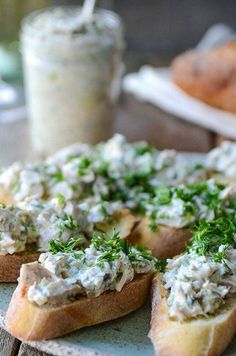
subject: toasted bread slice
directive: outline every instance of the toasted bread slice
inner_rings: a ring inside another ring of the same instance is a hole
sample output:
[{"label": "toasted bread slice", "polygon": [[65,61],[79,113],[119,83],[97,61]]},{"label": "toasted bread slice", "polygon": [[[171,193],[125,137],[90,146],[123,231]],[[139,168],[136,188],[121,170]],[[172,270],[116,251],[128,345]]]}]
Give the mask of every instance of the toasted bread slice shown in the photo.
[{"label": "toasted bread slice", "polygon": [[105,222],[103,223],[98,223],[96,224],[96,228],[100,231],[105,232],[109,234],[110,233],[115,229],[120,232],[120,238],[123,239],[128,238],[132,233],[135,227],[139,221],[140,219],[136,217],[127,209],[122,209],[114,214],[110,223]]},{"label": "toasted bread slice", "polygon": [[[12,254],[12,255],[9,254],[0,256],[0,282],[16,282],[20,274],[21,265],[27,263],[36,261],[41,253],[33,253],[25,251],[24,252]],[[98,224],[98,228],[102,231],[108,233],[112,233],[113,229],[117,229],[120,233],[121,238],[127,238],[131,233],[134,227],[137,222],[137,218],[136,218],[126,209],[116,213],[110,224],[104,223]]]},{"label": "toasted bread slice", "polygon": [[161,356],[218,356],[225,350],[236,332],[236,298],[227,299],[225,306],[215,315],[207,318],[198,318],[183,322],[174,321],[169,318],[166,296],[166,292],[161,281],[160,275],[157,275],[153,281],[152,317],[151,322],[151,328],[149,335],[155,349],[156,355]]},{"label": "toasted bread slice", "polygon": [[5,190],[1,187],[0,188],[0,204],[4,204],[9,205],[15,204],[15,202],[12,195],[9,191]]},{"label": "toasted bread slice", "polygon": [[24,252],[20,253],[16,253],[12,255],[8,254],[9,255],[1,255],[0,258],[0,283],[3,282],[16,282],[20,274],[20,269],[22,265],[23,264],[33,262],[38,260],[40,253],[36,252]]},{"label": "toasted bread slice", "polygon": [[146,274],[137,276],[134,280],[124,286],[120,292],[114,291],[109,291],[104,293],[97,297],[81,297],[76,301],[69,304],[64,304],[57,306],[46,306],[40,307],[35,304],[28,301],[27,296],[28,287],[32,282],[29,277],[25,276],[28,265],[22,265],[21,273],[19,284],[14,293],[7,312],[6,321],[6,325],[9,332],[14,336],[23,340],[37,340],[48,339],[58,337],[82,328],[118,318],[127,314],[137,309],[143,305],[149,296],[152,274]]},{"label": "toasted bread slice", "polygon": [[186,229],[179,229],[166,226],[162,225],[158,225],[157,229],[154,233],[149,227],[149,221],[148,217],[144,217],[140,222],[134,229],[132,233],[128,238],[131,243],[143,245],[153,252],[151,253],[156,257],[160,259],[170,258],[182,252],[185,248],[186,244],[189,240],[192,234],[190,230]]}]

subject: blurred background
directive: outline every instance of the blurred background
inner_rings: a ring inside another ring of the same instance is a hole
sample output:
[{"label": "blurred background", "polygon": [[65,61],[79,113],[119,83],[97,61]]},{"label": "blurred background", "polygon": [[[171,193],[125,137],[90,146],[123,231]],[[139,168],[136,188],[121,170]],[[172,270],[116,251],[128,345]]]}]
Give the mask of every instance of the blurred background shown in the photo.
[{"label": "blurred background", "polygon": [[[218,0],[118,0],[97,0],[97,6],[114,11],[120,15],[124,23],[125,29],[126,51],[124,55],[125,72],[136,72],[143,64],[149,64],[157,67],[168,66],[174,57],[185,50],[194,47],[209,28],[216,23],[223,23],[236,30],[236,2],[232,0],[226,2]],[[19,43],[19,32],[21,19],[33,10],[52,5],[81,5],[83,1],[73,0],[0,0],[0,76],[2,80],[0,84],[0,164],[5,164],[17,159],[28,158],[29,144],[24,100],[23,81]],[[174,115],[170,115],[161,109],[150,104],[141,103],[131,95],[122,93],[114,122],[114,131],[123,133],[131,140],[145,139],[161,148],[168,147],[186,151],[206,152],[221,140],[221,135],[215,135],[214,130],[207,130],[199,125],[189,123]],[[12,108],[13,101],[16,109],[13,114],[7,109]],[[17,138],[24,144],[16,145]]]},{"label": "blurred background", "polygon": [[[236,8],[236,2],[232,0],[223,1],[219,0],[131,0],[97,0],[98,6],[115,11],[122,17],[125,27],[125,35],[127,43],[127,51],[125,55],[126,70],[129,71],[137,70],[141,65],[149,63],[157,65],[166,65],[175,55],[195,46],[210,26],[216,23],[224,23],[236,29],[236,20],[235,16]],[[0,22],[1,26],[0,37],[0,70],[2,77],[11,80],[18,80],[22,78],[18,60],[18,33],[22,17],[33,10],[52,5],[80,5],[84,2],[77,0],[0,0]]]}]

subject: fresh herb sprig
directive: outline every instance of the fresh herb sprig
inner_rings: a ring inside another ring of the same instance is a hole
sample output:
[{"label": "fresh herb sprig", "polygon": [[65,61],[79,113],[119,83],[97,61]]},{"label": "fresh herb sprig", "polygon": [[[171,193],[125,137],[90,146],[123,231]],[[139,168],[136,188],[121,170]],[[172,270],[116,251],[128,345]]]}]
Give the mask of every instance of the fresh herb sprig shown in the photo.
[{"label": "fresh herb sprig", "polygon": [[61,232],[62,234],[66,228],[67,229],[71,231],[75,230],[77,226],[72,216],[66,214],[63,218],[59,217],[59,228]]},{"label": "fresh herb sprig", "polygon": [[83,157],[81,157],[77,167],[77,172],[78,176],[84,176],[86,173],[88,169],[91,165],[92,162],[90,158],[85,156]]},{"label": "fresh herb sprig", "polygon": [[151,153],[156,150],[155,149],[154,146],[146,144],[146,143],[138,145],[135,148],[136,154],[141,156],[147,153]]},{"label": "fresh herb sprig", "polygon": [[142,246],[136,246],[132,247],[132,246],[127,240],[120,239],[119,234],[115,229],[111,236],[105,234],[93,237],[91,242],[95,249],[102,251],[102,253],[98,260],[99,263],[108,262],[112,262],[119,258],[121,250],[125,255],[127,255],[130,261],[133,262],[137,260],[139,256],[144,259],[150,261],[154,261],[156,267],[159,271],[163,272],[166,265],[166,261],[160,261],[155,258],[148,249]]},{"label": "fresh herb sprig", "polygon": [[226,247],[234,244],[234,239],[236,232],[236,227],[232,220],[226,217],[221,217],[217,219],[212,221],[201,221],[198,226],[197,229],[193,235],[191,244],[186,251],[193,252],[201,256],[209,255],[213,257],[217,261],[223,260],[225,255],[224,250],[220,254],[219,249],[222,245]]},{"label": "fresh herb sprig", "polygon": [[73,253],[81,249],[82,244],[84,240],[85,240],[83,236],[78,236],[78,237],[68,240],[70,241],[64,242],[60,240],[50,240],[49,243],[49,252],[53,254],[56,254],[60,252],[65,253]]},{"label": "fresh herb sprig", "polygon": [[[111,235],[106,234],[102,234],[92,237],[91,244],[96,250],[101,252],[101,253],[96,263],[100,266],[105,262],[111,263],[118,259],[119,259],[121,250],[129,259],[132,262],[138,261],[140,257],[148,261],[154,261],[156,269],[163,272],[166,265],[166,261],[160,261],[155,258],[148,249],[142,246],[137,246],[133,247],[128,241],[119,238],[119,232],[114,230]],[[77,257],[76,253],[82,250],[82,245],[84,238],[80,236],[74,239],[70,239],[67,243],[59,240],[49,240],[49,252],[55,254],[59,252],[66,253],[70,253]]]}]

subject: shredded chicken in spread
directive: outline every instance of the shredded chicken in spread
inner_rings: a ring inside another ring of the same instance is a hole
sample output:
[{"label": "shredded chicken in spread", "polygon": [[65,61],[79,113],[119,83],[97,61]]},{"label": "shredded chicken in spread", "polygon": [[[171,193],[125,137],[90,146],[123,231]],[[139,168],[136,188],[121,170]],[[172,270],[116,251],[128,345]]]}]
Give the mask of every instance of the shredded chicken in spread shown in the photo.
[{"label": "shredded chicken in spread", "polygon": [[227,141],[223,141],[221,145],[217,147],[208,153],[206,157],[205,167],[209,170],[211,170],[222,174],[226,176],[232,177],[236,177],[236,143],[234,142]]},{"label": "shredded chicken in spread", "polygon": [[[220,306],[225,303],[225,298],[231,294],[236,292],[236,249],[227,247],[225,252],[226,258],[226,262],[215,262],[211,256],[199,256],[194,253],[187,253],[176,258],[168,261],[167,269],[163,276],[164,285],[169,294],[167,299],[169,314],[170,317],[179,321],[200,316],[206,316],[217,311]],[[225,246],[221,245],[218,252],[224,251]]]},{"label": "shredded chicken in spread", "polygon": [[82,251],[76,251],[73,253],[65,253],[59,252],[55,254],[49,253],[45,253],[40,256],[39,263],[28,264],[28,270],[31,268],[35,271],[36,265],[41,276],[45,274],[45,277],[41,278],[30,286],[27,294],[29,301],[41,306],[47,303],[67,303],[80,295],[97,296],[108,290],[114,290],[121,291],[125,284],[133,280],[136,274],[153,273],[156,271],[156,259],[149,254],[132,247],[127,250],[127,247],[117,251],[114,246],[114,239],[110,246],[105,247],[94,244]]},{"label": "shredded chicken in spread", "polygon": [[[37,247],[42,251],[47,250],[47,244],[50,239],[60,238],[64,241],[80,231],[88,235],[92,233],[95,224],[106,221],[117,212],[124,208],[130,209],[136,213],[144,214],[143,207],[143,202],[152,199],[155,189],[164,183],[168,185],[178,184],[184,181],[195,181],[204,176],[203,169],[194,167],[188,163],[173,150],[159,151],[144,142],[129,144],[122,135],[118,134],[106,142],[93,146],[82,144],[76,144],[60,151],[43,162],[23,165],[17,162],[0,174],[0,186],[10,192],[22,214],[27,214],[35,230],[34,236],[37,235]],[[0,254],[19,252],[25,250],[30,238],[29,234],[23,238],[4,230],[0,235]],[[1,210],[6,215],[12,208],[8,206]],[[14,227],[16,227],[18,221],[15,217]],[[11,217],[16,213],[13,209]],[[66,222],[69,218],[70,223]]]}]

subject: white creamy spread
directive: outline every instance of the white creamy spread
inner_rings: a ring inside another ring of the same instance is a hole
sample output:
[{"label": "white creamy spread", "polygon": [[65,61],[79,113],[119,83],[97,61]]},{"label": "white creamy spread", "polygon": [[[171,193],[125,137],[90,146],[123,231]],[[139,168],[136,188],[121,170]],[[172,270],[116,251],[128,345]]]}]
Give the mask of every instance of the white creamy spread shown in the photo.
[{"label": "white creamy spread", "polygon": [[177,228],[180,228],[188,226],[200,220],[206,220],[211,221],[215,219],[219,211],[232,211],[228,207],[231,199],[235,198],[236,193],[234,188],[227,187],[223,188],[212,179],[205,182],[180,186],[176,188],[174,187],[169,189],[165,188],[157,190],[156,197],[153,198],[147,201],[145,205],[146,213],[155,224],[161,224]]},{"label": "white creamy spread", "polygon": [[[226,252],[227,263],[215,262],[211,256],[199,256],[194,253],[185,254],[168,261],[167,269],[163,276],[164,285],[169,293],[167,301],[169,314],[171,318],[181,321],[190,318],[212,314],[224,303],[224,299],[230,294],[236,292],[236,249],[228,246]],[[226,247],[222,245],[219,249],[219,253]]]},{"label": "white creamy spread", "polygon": [[36,243],[38,236],[37,231],[36,231],[31,217],[28,213],[24,211],[19,208],[8,208],[0,207],[0,255],[11,254],[20,252],[25,251],[27,245],[31,244]]},{"label": "white creamy spread", "polygon": [[29,301],[41,306],[47,303],[56,303],[59,299],[61,303],[67,303],[80,295],[97,296],[108,290],[114,290],[121,291],[125,284],[133,280],[136,274],[150,273],[154,273],[156,269],[155,264],[155,259],[150,254],[147,258],[133,246],[128,254],[121,250],[115,253],[115,258],[113,258],[114,254],[111,247],[102,248],[91,245],[83,251],[71,253],[65,253],[59,252],[55,254],[49,253],[42,254],[39,259],[40,267],[46,269],[51,275],[34,282],[29,288],[27,294]]},{"label": "white creamy spread", "polygon": [[[9,190],[21,209],[29,211],[33,217],[39,238],[38,245],[41,250],[45,250],[49,239],[60,237],[64,241],[71,235],[67,230],[61,233],[58,213],[54,206],[58,196],[62,199],[60,217],[71,216],[84,233],[91,234],[96,223],[102,222],[123,208],[128,208],[137,213],[145,214],[150,217],[155,224],[163,224],[178,228],[185,227],[201,219],[213,220],[216,214],[216,207],[211,205],[211,194],[217,195],[216,205],[220,208],[232,193],[230,189],[219,190],[213,181],[208,181],[206,191],[193,193],[190,200],[183,199],[177,192],[181,191],[185,195],[189,193],[189,187],[167,188],[171,193],[171,199],[160,203],[155,191],[164,185],[169,186],[198,181],[204,177],[204,170],[200,167],[195,168],[172,150],[159,151],[150,146],[146,142],[128,143],[123,135],[117,134],[112,138],[104,143],[93,146],[82,144],[75,144],[60,151],[43,162],[23,165],[16,163],[0,174],[0,183],[4,189]],[[74,212],[68,213],[68,209]],[[217,194],[213,192],[218,190]]]},{"label": "white creamy spread", "polygon": [[224,141],[220,146],[215,148],[207,154],[206,158],[205,167],[210,170],[221,173],[227,176],[231,177],[235,177],[236,175],[236,142]]},{"label": "white creamy spread", "polygon": [[138,186],[143,185],[143,181],[150,186],[155,187],[161,184],[170,185],[196,181],[203,177],[203,169],[195,169],[181,157],[181,158],[172,150],[159,151],[150,147],[144,142],[129,144],[122,135],[117,134],[105,143],[93,147],[86,145],[74,145],[63,150],[52,156],[44,162],[33,164],[22,165],[17,163],[5,170],[0,175],[0,184],[5,189],[10,190],[16,202],[21,201],[28,197],[46,198],[55,197],[58,192],[64,195],[67,200],[76,199],[81,199],[84,194],[90,195],[94,192],[101,197],[107,195],[109,191],[109,187],[113,190],[119,191],[124,195],[126,200],[129,201],[129,195],[135,195],[132,190],[134,185]]},{"label": "white creamy spread", "polygon": [[78,157],[91,151],[92,151],[92,146],[82,143],[76,143],[74,144],[69,146],[62,149],[58,151],[54,154],[50,156],[46,159],[46,164],[50,165],[54,165],[63,166],[72,157]]},{"label": "white creamy spread", "polygon": [[57,239],[66,242],[70,239],[83,233],[91,233],[92,227],[83,211],[70,202],[60,202],[58,198],[55,198],[48,202],[39,201],[35,199],[27,200],[18,205],[23,209],[29,213],[33,221],[35,229],[38,234],[37,248],[41,251],[48,251],[48,243],[50,240]]},{"label": "white creamy spread", "polygon": [[[34,198],[30,198],[18,203],[16,208],[9,206],[0,208],[0,222],[4,227],[0,233],[0,254],[14,253],[24,251],[27,245],[34,243],[36,248],[41,251],[48,251],[48,242],[53,239],[59,239],[65,243],[72,238],[81,234],[90,237],[96,228],[96,223],[107,221],[116,211],[121,209],[122,205],[118,202],[107,202],[94,204],[93,199],[90,203],[89,199],[79,204],[65,200],[63,196],[58,196],[60,197],[45,201]],[[25,224],[29,224],[25,227],[21,224]]]}]

